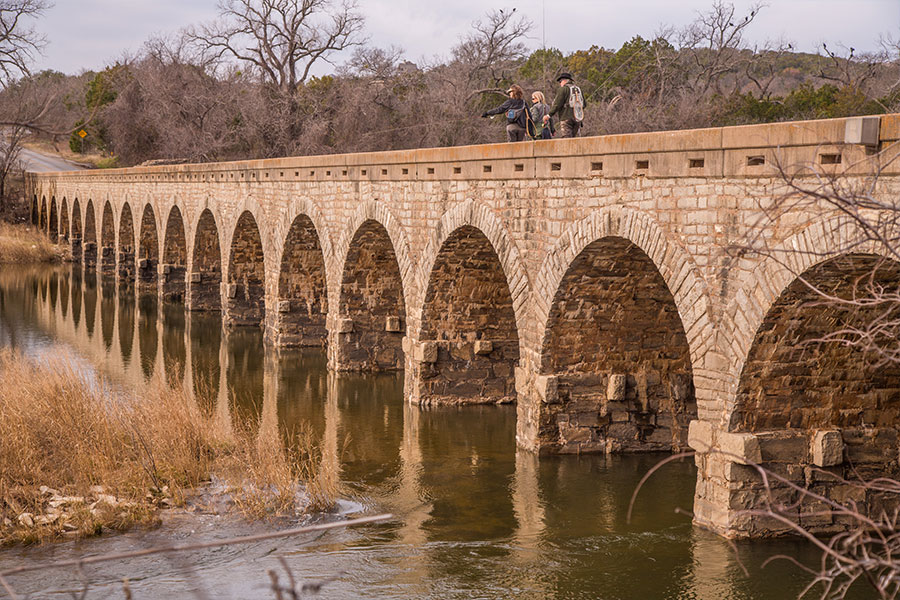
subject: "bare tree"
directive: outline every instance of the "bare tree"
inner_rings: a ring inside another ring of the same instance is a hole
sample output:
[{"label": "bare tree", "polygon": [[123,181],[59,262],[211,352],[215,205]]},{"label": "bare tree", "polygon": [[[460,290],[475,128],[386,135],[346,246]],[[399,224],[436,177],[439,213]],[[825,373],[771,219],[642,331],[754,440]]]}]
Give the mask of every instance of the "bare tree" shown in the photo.
[{"label": "bare tree", "polygon": [[45,0],[0,0],[0,76],[0,84],[4,87],[20,76],[29,74],[29,65],[45,44],[45,40],[27,22],[39,16],[50,6]]},{"label": "bare tree", "polygon": [[329,61],[331,54],[360,44],[364,18],[358,13],[355,2],[348,0],[338,4],[332,0],[222,0],[219,5],[220,19],[216,22],[188,30],[189,39],[218,58],[235,59],[253,66],[265,81],[287,91],[291,91],[308,79],[315,64],[320,61]]},{"label": "bare tree", "polygon": [[691,81],[694,92],[704,94],[711,90],[723,94],[722,81],[728,76],[733,76],[740,72],[742,65],[746,60],[743,34],[758,14],[763,5],[759,2],[751,5],[750,12],[742,18],[737,17],[735,7],[720,0],[716,0],[709,12],[700,14],[696,21],[682,31],[680,35],[680,45],[682,50],[689,59],[693,70]]},{"label": "bare tree", "polygon": [[476,21],[472,24],[473,31],[464,37],[453,49],[453,57],[465,66],[470,86],[485,83],[495,86],[509,75],[509,68],[525,57],[528,48],[523,41],[534,25],[526,16],[516,14],[516,9],[511,10],[493,10],[487,13],[484,19]]}]

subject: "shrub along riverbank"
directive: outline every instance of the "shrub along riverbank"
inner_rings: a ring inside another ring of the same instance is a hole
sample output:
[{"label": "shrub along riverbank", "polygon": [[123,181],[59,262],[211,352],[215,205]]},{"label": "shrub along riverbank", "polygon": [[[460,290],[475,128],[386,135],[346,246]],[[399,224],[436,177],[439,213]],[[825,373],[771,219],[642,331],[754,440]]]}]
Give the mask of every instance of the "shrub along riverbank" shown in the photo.
[{"label": "shrub along riverbank", "polygon": [[157,384],[137,395],[120,393],[81,372],[61,358],[45,357],[38,364],[10,350],[0,350],[0,469],[0,545],[95,535],[106,529],[120,530],[157,524],[160,509],[180,505],[214,476],[225,482],[229,503],[246,516],[256,517],[325,509],[337,499],[337,473],[321,468],[314,444],[287,451],[276,428],[267,435],[255,435],[221,425],[216,418],[203,414],[189,394]]},{"label": "shrub along riverbank", "polygon": [[64,247],[52,244],[47,236],[35,227],[23,225],[16,225],[0,221],[0,263],[14,263],[18,264],[48,262],[55,262],[65,260],[66,256]]}]

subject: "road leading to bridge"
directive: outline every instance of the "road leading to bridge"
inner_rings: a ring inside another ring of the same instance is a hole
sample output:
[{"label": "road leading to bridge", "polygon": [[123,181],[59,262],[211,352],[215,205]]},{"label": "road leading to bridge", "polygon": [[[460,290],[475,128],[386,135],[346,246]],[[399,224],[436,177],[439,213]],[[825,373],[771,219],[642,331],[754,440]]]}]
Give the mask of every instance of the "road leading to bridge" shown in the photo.
[{"label": "road leading to bridge", "polygon": [[43,154],[29,149],[23,148],[20,155],[20,160],[25,171],[36,172],[55,172],[64,171],[83,170],[85,167],[76,163],[68,161],[58,157]]}]

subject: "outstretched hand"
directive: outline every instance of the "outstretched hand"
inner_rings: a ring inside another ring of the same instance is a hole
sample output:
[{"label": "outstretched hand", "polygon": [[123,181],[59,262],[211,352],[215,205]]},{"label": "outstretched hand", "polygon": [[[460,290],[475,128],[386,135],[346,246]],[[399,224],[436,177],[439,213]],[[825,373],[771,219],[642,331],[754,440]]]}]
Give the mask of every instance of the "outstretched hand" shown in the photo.
[{"label": "outstretched hand", "polygon": [[489,116],[487,112],[483,112],[481,115],[482,118],[487,118]]}]

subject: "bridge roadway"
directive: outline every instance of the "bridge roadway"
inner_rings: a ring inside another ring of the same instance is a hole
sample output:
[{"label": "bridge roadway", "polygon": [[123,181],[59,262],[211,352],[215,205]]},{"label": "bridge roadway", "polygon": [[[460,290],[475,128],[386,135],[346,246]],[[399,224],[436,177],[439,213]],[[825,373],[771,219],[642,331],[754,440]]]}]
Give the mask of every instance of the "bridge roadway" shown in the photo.
[{"label": "bridge roadway", "polygon": [[[865,354],[836,344],[804,345],[848,322],[866,323],[873,314],[818,304],[804,280],[843,293],[864,272],[896,289],[900,268],[851,223],[822,203],[793,201],[779,167],[811,186],[837,175],[848,184],[865,182],[876,165],[881,169],[875,195],[897,199],[900,167],[886,158],[900,148],[900,115],[480,146],[92,171],[27,174],[33,219],[57,242],[70,244],[76,261],[142,293],[183,301],[189,310],[220,311],[226,327],[261,326],[272,345],[326,346],[330,369],[366,371],[405,369],[406,396],[412,404],[517,403],[517,444],[541,454],[698,449],[695,522],[731,537],[781,533],[783,525],[748,518],[741,509],[761,506],[767,494],[746,462],[755,462],[831,498],[851,498],[880,509],[885,499],[850,490],[839,481],[809,475],[815,465],[839,475],[865,463],[870,473],[893,474],[899,466],[900,367],[874,367]],[[794,516],[815,531],[841,528],[840,518]]]}]

